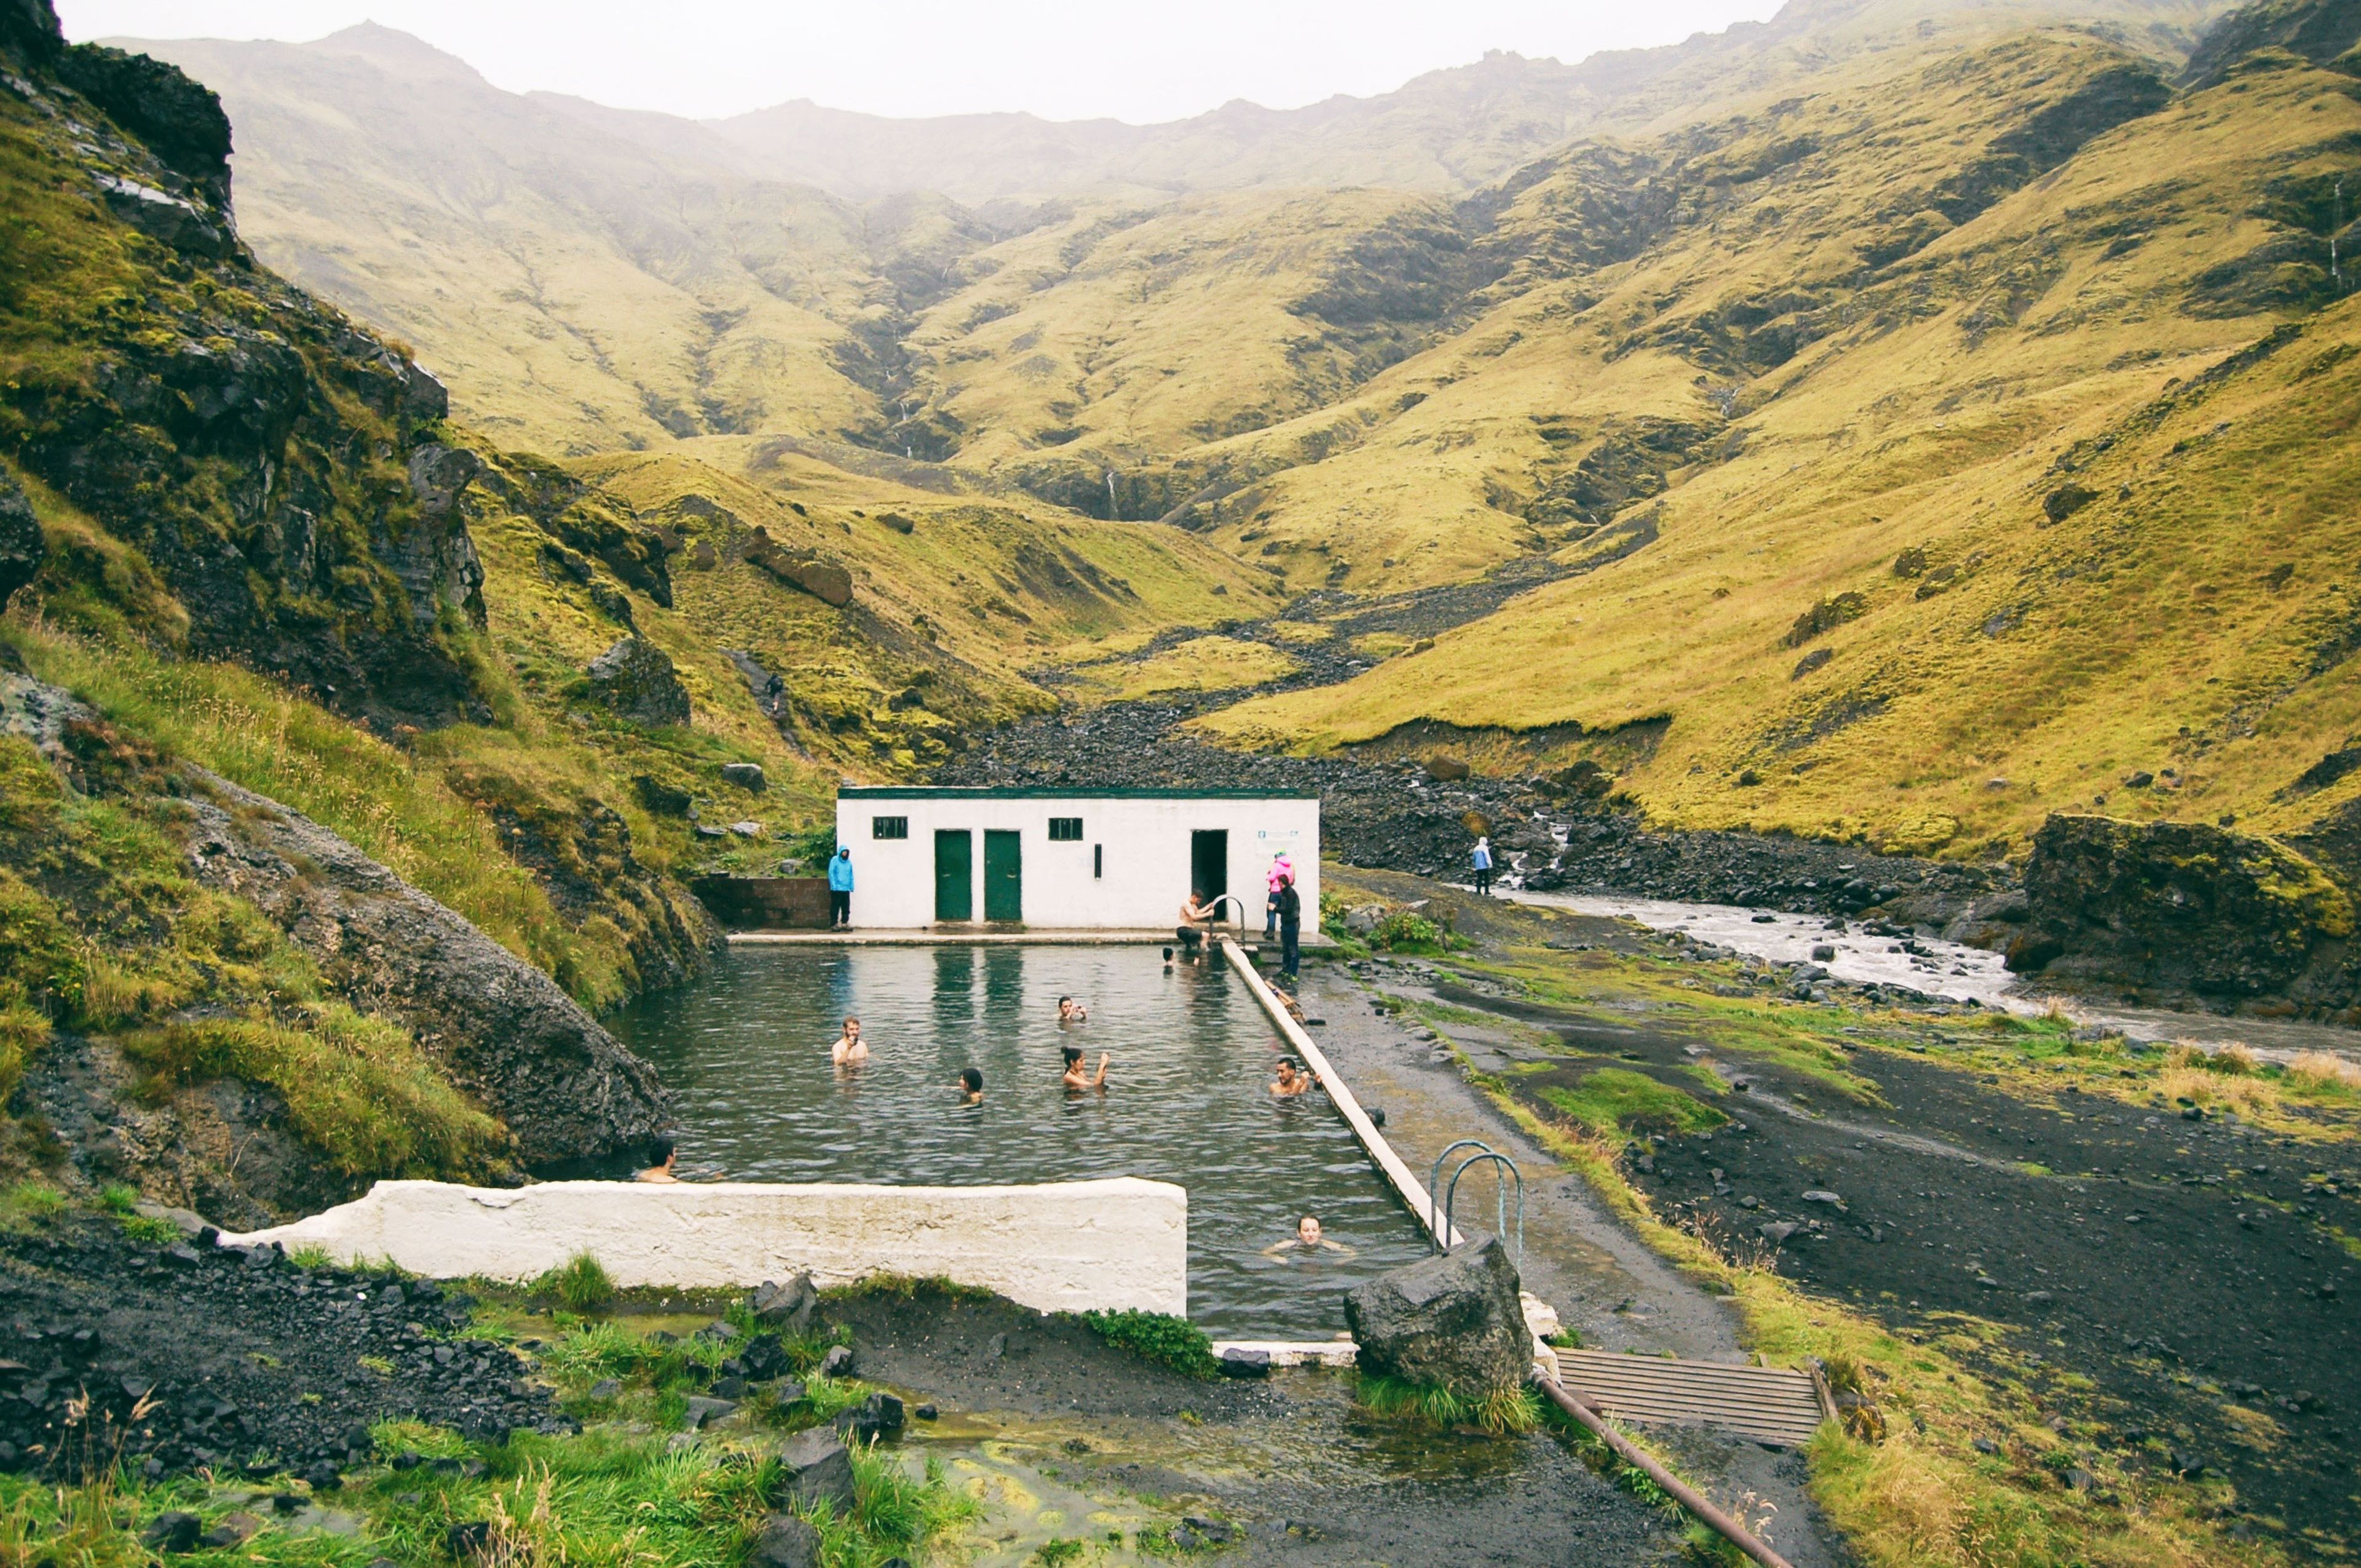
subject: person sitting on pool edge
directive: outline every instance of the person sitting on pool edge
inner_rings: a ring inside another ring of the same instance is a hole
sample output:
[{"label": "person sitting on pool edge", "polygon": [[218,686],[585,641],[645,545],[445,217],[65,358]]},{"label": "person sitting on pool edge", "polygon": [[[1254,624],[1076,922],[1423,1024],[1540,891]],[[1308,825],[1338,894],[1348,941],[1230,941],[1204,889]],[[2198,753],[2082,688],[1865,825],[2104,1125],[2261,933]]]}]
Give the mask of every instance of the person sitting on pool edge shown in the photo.
[{"label": "person sitting on pool edge", "polygon": [[1068,1091],[1100,1090],[1104,1092],[1110,1058],[1108,1052],[1101,1052],[1095,1079],[1089,1075],[1083,1065],[1083,1052],[1080,1047],[1067,1046],[1062,1050],[1064,1068],[1061,1082]]},{"label": "person sitting on pool edge", "polygon": [[1090,1016],[1088,1009],[1070,995],[1061,995],[1058,1002],[1058,1018],[1060,1025],[1088,1022]]},{"label": "person sitting on pool edge", "polygon": [[1325,1237],[1316,1216],[1306,1214],[1300,1219],[1294,1235],[1263,1250],[1263,1255],[1276,1257],[1330,1252],[1345,1258],[1355,1255],[1355,1249]]},{"label": "person sitting on pool edge", "polygon": [[1288,1098],[1300,1096],[1314,1086],[1315,1080],[1310,1073],[1299,1069],[1291,1058],[1282,1058],[1277,1066],[1277,1080],[1269,1086],[1269,1091],[1274,1097]]},{"label": "person sitting on pool edge", "polygon": [[862,1036],[861,1020],[856,1016],[847,1016],[843,1021],[842,1034],[831,1046],[831,1061],[838,1066],[852,1065],[868,1060],[871,1049]]},{"label": "person sitting on pool edge", "polygon": [[657,1184],[677,1184],[680,1180],[675,1169],[677,1156],[675,1141],[670,1137],[661,1137],[655,1140],[650,1150],[654,1161],[651,1166],[636,1172],[632,1179],[637,1182]]},{"label": "person sitting on pool edge", "polygon": [[961,1069],[959,1078],[962,1097],[962,1104],[968,1106],[981,1105],[983,1096],[983,1079],[979,1069],[971,1067]]},{"label": "person sitting on pool edge", "polygon": [[1205,935],[1205,927],[1218,917],[1218,905],[1209,905],[1204,903],[1204,894],[1202,888],[1192,888],[1191,894],[1179,912],[1181,924],[1176,927],[1175,936],[1189,961],[1194,962]]}]

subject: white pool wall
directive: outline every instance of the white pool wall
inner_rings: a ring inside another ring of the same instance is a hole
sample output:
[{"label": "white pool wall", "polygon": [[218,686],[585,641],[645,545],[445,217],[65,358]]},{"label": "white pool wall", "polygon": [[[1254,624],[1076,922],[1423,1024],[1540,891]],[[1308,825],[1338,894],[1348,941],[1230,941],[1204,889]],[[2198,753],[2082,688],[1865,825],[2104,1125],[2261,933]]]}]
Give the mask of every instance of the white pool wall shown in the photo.
[{"label": "white pool wall", "polygon": [[588,1252],[620,1287],[741,1288],[807,1271],[823,1289],[881,1274],[941,1278],[994,1291],[1038,1310],[1146,1310],[1184,1316],[1187,1310],[1187,1193],[1180,1186],[1133,1177],[1028,1186],[924,1187],[838,1184],[554,1182],[505,1190],[416,1180],[379,1181],[364,1198],[285,1225],[222,1238],[225,1245],[321,1248],[343,1264],[387,1263],[428,1277],[526,1281]]}]

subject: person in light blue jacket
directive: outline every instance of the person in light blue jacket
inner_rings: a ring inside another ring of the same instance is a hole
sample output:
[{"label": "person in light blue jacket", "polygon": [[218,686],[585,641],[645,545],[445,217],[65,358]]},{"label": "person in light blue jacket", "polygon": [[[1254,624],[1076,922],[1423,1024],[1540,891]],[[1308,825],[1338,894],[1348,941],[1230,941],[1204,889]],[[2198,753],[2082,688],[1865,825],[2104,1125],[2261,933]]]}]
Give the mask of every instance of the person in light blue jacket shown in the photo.
[{"label": "person in light blue jacket", "polygon": [[1488,838],[1478,837],[1471,855],[1475,891],[1479,895],[1489,895],[1494,869],[1493,858]]},{"label": "person in light blue jacket", "polygon": [[851,896],[854,886],[854,876],[849,846],[841,846],[829,863],[828,879],[830,894],[832,929],[844,929],[850,927]]}]

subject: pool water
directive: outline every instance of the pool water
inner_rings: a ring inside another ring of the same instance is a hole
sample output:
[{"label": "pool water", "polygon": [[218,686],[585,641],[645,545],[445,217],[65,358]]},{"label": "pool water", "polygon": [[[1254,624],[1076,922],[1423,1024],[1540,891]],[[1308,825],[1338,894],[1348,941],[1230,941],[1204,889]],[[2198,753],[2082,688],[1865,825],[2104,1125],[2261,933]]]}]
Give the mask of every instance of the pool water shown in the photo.
[{"label": "pool water", "polygon": [[[1241,983],[1218,965],[1167,972],[1153,948],[948,946],[934,948],[738,948],[690,985],[642,998],[609,1021],[618,1036],[657,1068],[680,1119],[683,1174],[740,1180],[955,1185],[1014,1184],[1130,1175],[1180,1183],[1190,1194],[1190,1316],[1215,1336],[1325,1338],[1345,1329],[1341,1296],[1352,1285],[1425,1255],[1425,1238],[1323,1095],[1278,1102],[1267,1091],[1283,1044]],[[1112,1056],[1106,1093],[1068,1093],[1060,1083],[1062,1045]],[[1264,1257],[1308,1212],[1353,1254]],[[873,1054],[860,1069],[835,1069],[829,1052],[845,1014],[860,1015]],[[970,1065],[985,1077],[983,1103],[963,1106],[956,1079]],[[1070,992],[1091,1009],[1089,1023],[1060,1028],[1056,1001]]]}]

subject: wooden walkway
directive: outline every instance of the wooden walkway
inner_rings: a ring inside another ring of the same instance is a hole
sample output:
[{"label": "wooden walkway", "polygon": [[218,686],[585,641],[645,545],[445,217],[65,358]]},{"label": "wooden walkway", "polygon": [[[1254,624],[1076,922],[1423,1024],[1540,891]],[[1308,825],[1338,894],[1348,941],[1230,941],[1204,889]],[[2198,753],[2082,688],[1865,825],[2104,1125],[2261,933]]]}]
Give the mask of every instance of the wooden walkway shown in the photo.
[{"label": "wooden walkway", "polygon": [[1833,1418],[1811,1373],[1804,1371],[1631,1355],[1595,1350],[1560,1349],[1555,1351],[1559,1382],[1610,1416],[1637,1424],[1701,1426],[1730,1431],[1762,1442],[1798,1448],[1810,1440],[1823,1420]]}]

